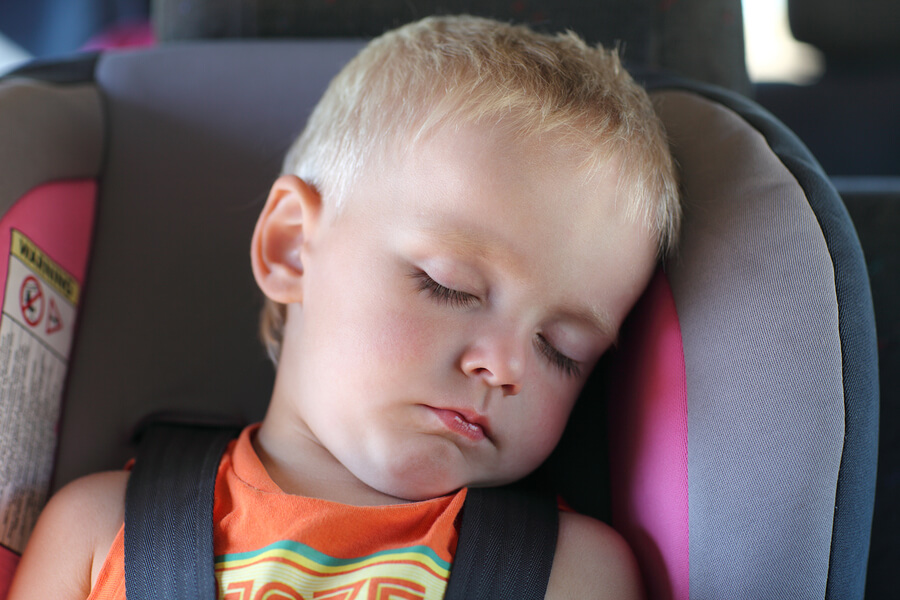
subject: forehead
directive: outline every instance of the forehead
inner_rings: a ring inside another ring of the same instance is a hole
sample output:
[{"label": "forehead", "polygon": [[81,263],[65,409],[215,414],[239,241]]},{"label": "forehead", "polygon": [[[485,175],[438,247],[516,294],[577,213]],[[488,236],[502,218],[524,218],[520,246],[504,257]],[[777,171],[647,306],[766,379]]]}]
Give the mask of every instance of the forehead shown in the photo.
[{"label": "forehead", "polygon": [[585,154],[548,135],[538,138],[516,139],[498,127],[469,125],[457,128],[445,127],[425,139],[388,153],[380,181],[390,202],[412,219],[430,217],[435,230],[446,224],[445,237],[453,238],[452,230],[457,230],[460,241],[477,237],[487,246],[513,245],[527,235],[528,247],[539,249],[545,255],[557,251],[577,254],[583,260],[613,244],[605,243],[615,231],[647,237],[639,224],[630,222],[628,192],[619,187],[620,163],[612,156],[599,168],[587,169]]},{"label": "forehead", "polygon": [[619,185],[619,165],[613,158],[598,172],[588,178],[577,154],[553,139],[532,139],[522,143],[496,128],[470,126],[457,129],[443,128],[428,138],[389,153],[371,181],[364,204],[372,209],[368,218],[398,232],[419,232],[423,238],[452,252],[483,261],[504,274],[558,292],[564,302],[574,302],[581,296],[598,297],[597,289],[610,287],[610,276],[616,275],[615,287],[630,295],[636,286],[643,286],[645,273],[655,261],[655,239],[644,225],[627,218],[627,204]]}]

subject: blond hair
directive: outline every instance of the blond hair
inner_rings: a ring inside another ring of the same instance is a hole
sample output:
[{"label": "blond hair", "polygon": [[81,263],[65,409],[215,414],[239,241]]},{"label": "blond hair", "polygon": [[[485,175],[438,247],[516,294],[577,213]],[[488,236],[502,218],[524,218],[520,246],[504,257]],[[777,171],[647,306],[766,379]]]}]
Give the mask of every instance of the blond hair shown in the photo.
[{"label": "blond hair", "polygon": [[[370,42],[333,80],[310,117],[306,127],[285,158],[283,172],[297,175],[313,186],[339,210],[359,176],[379,166],[401,140],[411,145],[443,126],[485,123],[500,126],[518,140],[545,136],[582,156],[581,167],[589,178],[615,157],[621,166],[619,187],[629,201],[626,211],[633,218],[642,219],[657,236],[660,256],[671,249],[677,237],[681,216],[675,170],[664,132],[646,93],[625,71],[615,51],[586,45],[576,34],[542,35],[527,28],[470,16],[430,17],[389,32]],[[261,318],[261,335],[271,358],[277,363],[286,315],[285,307],[268,299]]]}]

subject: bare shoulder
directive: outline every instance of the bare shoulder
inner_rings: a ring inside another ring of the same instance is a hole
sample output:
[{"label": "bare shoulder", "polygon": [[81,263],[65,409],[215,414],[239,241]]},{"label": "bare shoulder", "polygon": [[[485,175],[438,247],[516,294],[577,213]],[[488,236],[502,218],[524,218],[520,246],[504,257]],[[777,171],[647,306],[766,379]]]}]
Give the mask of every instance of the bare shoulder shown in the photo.
[{"label": "bare shoulder", "polygon": [[589,517],[575,513],[561,512],[560,518],[559,536],[546,597],[551,600],[572,598],[611,599],[624,600],[645,598],[637,564],[630,548],[621,536],[606,524]]},{"label": "bare shoulder", "polygon": [[93,474],[70,483],[53,496],[42,513],[33,532],[20,562],[10,591],[9,600],[36,598],[83,599],[88,596],[93,582],[124,520],[124,497],[129,473],[124,471]]}]

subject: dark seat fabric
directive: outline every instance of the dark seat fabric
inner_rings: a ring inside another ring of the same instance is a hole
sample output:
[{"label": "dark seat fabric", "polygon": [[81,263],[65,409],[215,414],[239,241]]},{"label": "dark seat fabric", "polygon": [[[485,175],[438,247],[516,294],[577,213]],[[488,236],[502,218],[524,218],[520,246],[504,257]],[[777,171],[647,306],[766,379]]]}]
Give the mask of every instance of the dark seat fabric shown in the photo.
[{"label": "dark seat fabric", "polygon": [[822,79],[811,85],[798,85],[775,83],[756,84],[753,97],[794,130],[817,157],[828,174],[838,176],[889,176],[900,177],[900,116],[895,109],[900,101],[900,68],[861,68],[849,64],[845,69],[831,62]]},{"label": "dark seat fabric", "polygon": [[870,274],[874,307],[878,332],[879,373],[881,394],[878,469],[869,564],[866,585],[866,598],[890,598],[895,592],[895,568],[900,551],[900,516],[896,508],[900,503],[900,400],[900,315],[897,310],[900,299],[900,235],[900,178],[870,180],[866,178],[836,178],[835,183],[845,202],[858,231]]}]

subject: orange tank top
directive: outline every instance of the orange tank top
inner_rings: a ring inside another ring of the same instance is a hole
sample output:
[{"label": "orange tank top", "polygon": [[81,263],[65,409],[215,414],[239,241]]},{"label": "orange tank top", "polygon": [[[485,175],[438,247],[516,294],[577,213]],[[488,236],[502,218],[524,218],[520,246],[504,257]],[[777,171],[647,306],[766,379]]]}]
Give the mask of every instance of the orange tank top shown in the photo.
[{"label": "orange tank top", "polygon": [[[221,600],[292,599],[343,600],[398,598],[422,600],[443,598],[458,539],[456,521],[465,497],[465,489],[451,496],[415,503],[369,507],[359,507],[283,493],[268,476],[252,447],[251,438],[257,426],[250,426],[226,449],[216,480],[214,524],[215,573]],[[124,600],[124,527],[118,533],[88,600]]]}]

